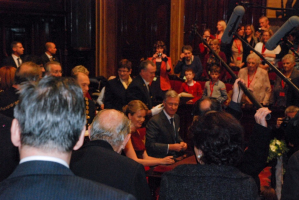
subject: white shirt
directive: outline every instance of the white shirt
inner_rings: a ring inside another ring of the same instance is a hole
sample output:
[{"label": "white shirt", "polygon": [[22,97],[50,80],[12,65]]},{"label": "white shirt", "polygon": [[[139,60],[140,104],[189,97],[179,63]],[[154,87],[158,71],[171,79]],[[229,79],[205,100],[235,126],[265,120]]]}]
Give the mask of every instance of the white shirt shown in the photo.
[{"label": "white shirt", "polygon": [[50,60],[54,57],[51,55],[49,55],[45,52],[46,55],[49,59]]},{"label": "white shirt", "polygon": [[17,55],[12,54],[12,59],[13,57],[15,64],[16,62],[17,67],[21,67],[18,65],[18,60],[17,59],[19,58],[19,62],[21,66],[22,62],[22,61],[20,57],[15,56]]},{"label": "white shirt", "polygon": [[25,162],[32,161],[46,161],[55,162],[63,165],[68,168],[69,168],[69,166],[65,161],[61,159],[56,157],[44,156],[28,156],[30,157],[26,157],[20,160],[20,164]]}]

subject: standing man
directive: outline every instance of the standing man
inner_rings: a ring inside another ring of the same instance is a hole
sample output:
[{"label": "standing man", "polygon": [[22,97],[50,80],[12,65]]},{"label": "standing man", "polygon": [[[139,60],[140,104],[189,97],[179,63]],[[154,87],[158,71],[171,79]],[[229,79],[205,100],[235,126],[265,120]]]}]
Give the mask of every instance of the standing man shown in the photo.
[{"label": "standing man", "polygon": [[147,114],[150,115],[154,115],[159,113],[162,109],[161,104],[154,107],[153,106],[153,97],[152,97],[150,84],[153,80],[155,76],[156,68],[155,64],[151,61],[147,60],[143,61],[142,61],[139,67],[139,76],[135,77],[131,84],[129,86],[126,92],[126,103],[128,103],[132,100],[139,100],[143,102],[148,108],[149,110]]},{"label": "standing man", "polygon": [[47,42],[45,45],[46,52],[45,53],[41,55],[41,58],[44,66],[47,62],[53,61],[57,61],[58,63],[58,59],[55,55],[57,50],[55,44],[51,42]]},{"label": "standing man", "polygon": [[272,30],[273,34],[280,28],[277,26],[270,26],[269,21],[269,19],[265,16],[263,16],[259,18],[259,20],[260,28],[264,31],[269,29]]},{"label": "standing man", "polygon": [[72,171],[77,175],[81,177],[101,183],[134,195],[138,199],[150,199],[150,193],[143,166],[131,159],[120,154],[122,150],[126,145],[130,137],[130,121],[122,112],[111,109],[106,109],[99,112],[93,121],[89,130],[90,140],[91,141],[83,145],[83,147],[73,153],[70,166]]},{"label": "standing man", "polygon": [[146,141],[145,145],[149,156],[156,157],[164,157],[168,155],[178,155],[178,153],[187,150],[187,144],[183,141],[179,135],[180,125],[180,118],[176,113],[178,108],[180,99],[177,93],[173,90],[169,90],[165,95],[163,103],[164,109],[158,114],[152,117],[147,124],[146,129]]},{"label": "standing man", "polygon": [[101,184],[97,183],[75,176],[69,168],[69,163],[71,158],[72,150],[77,150],[82,146],[84,138],[85,113],[82,105],[84,101],[82,92],[78,84],[71,78],[58,78],[49,76],[42,79],[38,84],[28,83],[24,86],[20,93],[20,100],[14,111],[15,118],[12,123],[11,130],[11,139],[13,144],[19,148],[20,158],[20,163],[14,172],[5,180],[0,183],[0,199],[41,199],[45,200],[58,199],[134,199],[133,196]]},{"label": "standing man", "polygon": [[20,67],[21,63],[22,65],[22,61],[21,57],[24,53],[24,49],[22,43],[18,41],[14,41],[11,43],[12,55],[4,59],[2,67],[3,66],[12,66],[16,68]]}]

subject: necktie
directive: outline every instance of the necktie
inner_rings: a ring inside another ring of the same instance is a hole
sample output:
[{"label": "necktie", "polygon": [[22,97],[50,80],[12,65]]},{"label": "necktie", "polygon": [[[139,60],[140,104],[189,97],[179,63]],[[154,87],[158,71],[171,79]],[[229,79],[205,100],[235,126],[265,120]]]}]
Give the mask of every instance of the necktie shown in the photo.
[{"label": "necktie", "polygon": [[20,67],[20,58],[17,58],[18,67]]},{"label": "necktie", "polygon": [[173,128],[174,132],[174,136],[176,137],[176,135],[174,123],[174,118],[170,118],[170,122]]}]

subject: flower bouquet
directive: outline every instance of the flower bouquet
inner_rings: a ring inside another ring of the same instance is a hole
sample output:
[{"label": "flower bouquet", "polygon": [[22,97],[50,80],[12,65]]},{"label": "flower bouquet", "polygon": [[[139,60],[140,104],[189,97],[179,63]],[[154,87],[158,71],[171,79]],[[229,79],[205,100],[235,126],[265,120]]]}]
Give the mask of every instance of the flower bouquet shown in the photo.
[{"label": "flower bouquet", "polygon": [[283,141],[277,140],[275,137],[274,139],[270,141],[269,150],[269,154],[267,159],[267,163],[268,162],[272,160],[282,156],[284,153],[288,152],[289,149],[287,147],[285,142]]}]

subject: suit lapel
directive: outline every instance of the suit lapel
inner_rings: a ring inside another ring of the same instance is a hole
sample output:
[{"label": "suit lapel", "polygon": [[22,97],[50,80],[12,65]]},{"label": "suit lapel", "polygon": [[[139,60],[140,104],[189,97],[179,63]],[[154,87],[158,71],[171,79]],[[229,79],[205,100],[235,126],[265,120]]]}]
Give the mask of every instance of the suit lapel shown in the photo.
[{"label": "suit lapel", "polygon": [[140,75],[140,80],[142,84],[142,88],[143,92],[147,99],[148,105],[150,106],[148,106],[150,110],[152,107],[152,103],[150,91],[150,87],[149,86],[149,90],[148,90],[146,85],[141,76]]}]

